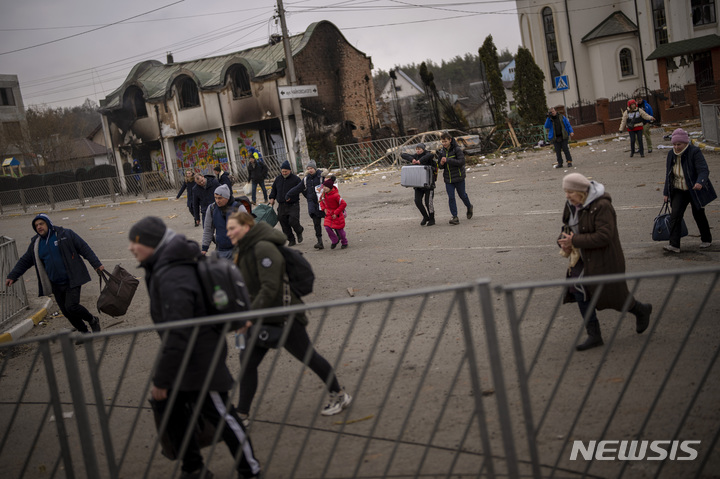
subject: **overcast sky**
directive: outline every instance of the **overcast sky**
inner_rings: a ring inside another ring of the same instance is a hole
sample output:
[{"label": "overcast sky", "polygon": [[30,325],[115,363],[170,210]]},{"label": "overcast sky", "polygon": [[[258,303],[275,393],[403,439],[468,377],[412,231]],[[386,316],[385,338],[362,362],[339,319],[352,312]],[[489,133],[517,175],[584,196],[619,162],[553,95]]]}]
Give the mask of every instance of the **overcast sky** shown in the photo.
[{"label": "overcast sky", "polygon": [[[0,20],[0,74],[18,75],[25,106],[44,104],[52,107],[80,105],[87,98],[97,102],[122,84],[133,65],[145,60],[154,59],[165,62],[166,52],[171,51],[176,62],[229,53],[264,44],[271,33],[280,33],[280,24],[275,17],[277,0],[126,0],[117,3],[106,0],[4,0]],[[498,50],[509,48],[514,54],[521,42],[514,1],[487,0],[483,1],[417,0],[410,2],[395,0],[284,0],[289,34],[303,33],[312,22],[328,20],[338,26],[350,43],[373,59],[374,68],[388,70],[394,66],[431,60],[437,62],[467,53],[476,54],[487,35],[492,35]]]}]

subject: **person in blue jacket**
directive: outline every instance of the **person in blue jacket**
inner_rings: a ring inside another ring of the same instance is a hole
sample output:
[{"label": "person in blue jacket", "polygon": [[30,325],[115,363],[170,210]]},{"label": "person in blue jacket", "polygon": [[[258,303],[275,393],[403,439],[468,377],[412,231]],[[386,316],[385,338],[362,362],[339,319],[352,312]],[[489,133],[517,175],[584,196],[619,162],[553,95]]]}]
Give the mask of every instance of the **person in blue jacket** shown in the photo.
[{"label": "person in blue jacket", "polygon": [[[650,153],[652,152],[652,142],[651,135],[652,121],[643,119],[643,135],[646,141],[647,147],[647,152]],[[649,103],[642,98],[642,97],[637,96],[636,101],[638,108],[644,110],[650,117],[654,116],[653,110]]]},{"label": "person in blue jacket", "polygon": [[314,246],[315,249],[324,249],[322,231],[322,219],[326,216],[319,206],[319,199],[315,188],[321,185],[324,179],[322,176],[322,170],[318,169],[315,160],[309,160],[307,167],[306,174],[302,181],[292,188],[288,194],[291,197],[302,195],[306,198],[308,206],[308,212],[313,222],[317,240],[317,242]]},{"label": "person in blue jacket", "polygon": [[544,127],[548,132],[548,140],[553,143],[556,154],[557,163],[552,167],[557,168],[563,168],[563,161],[561,151],[564,152],[568,167],[573,167],[572,158],[568,145],[569,139],[574,136],[574,132],[570,123],[564,115],[558,113],[553,106],[549,111]]},{"label": "person in blue jacket", "polygon": [[9,286],[15,282],[29,269],[34,266],[37,273],[39,296],[54,295],[59,308],[75,329],[82,333],[89,333],[88,324],[93,332],[101,331],[99,320],[80,304],[81,286],[91,280],[82,258],[86,259],[96,271],[101,271],[105,268],[87,243],[72,230],[54,225],[46,214],[39,214],[32,220],[32,227],[37,234],[33,236],[26,252],[18,261],[7,277],[5,284]]}]

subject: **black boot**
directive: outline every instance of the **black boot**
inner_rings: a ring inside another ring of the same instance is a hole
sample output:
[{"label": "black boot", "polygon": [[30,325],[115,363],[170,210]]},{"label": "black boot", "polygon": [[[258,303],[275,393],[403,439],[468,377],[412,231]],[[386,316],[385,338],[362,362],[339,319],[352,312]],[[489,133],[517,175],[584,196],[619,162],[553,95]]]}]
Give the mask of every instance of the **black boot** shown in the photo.
[{"label": "black boot", "polygon": [[428,223],[427,221],[427,226],[430,226],[435,225],[435,217],[434,213],[430,213],[429,216]]},{"label": "black boot", "polygon": [[424,226],[428,223],[429,219],[427,216],[423,216],[423,218],[420,224],[422,225],[420,226]]},{"label": "black boot", "polygon": [[322,240],[322,236],[318,236],[317,238],[317,242],[314,246],[315,249],[324,249],[323,241]]},{"label": "black boot", "polygon": [[584,343],[577,345],[576,348],[577,351],[582,351],[596,347],[602,346],[604,343],[602,339],[598,320],[594,321],[589,321],[586,326],[586,330],[588,334],[588,336]]},{"label": "black boot", "polygon": [[630,311],[636,318],[636,332],[639,334],[643,333],[647,328],[649,324],[649,321],[652,310],[652,305],[648,303],[642,303],[636,300]]}]

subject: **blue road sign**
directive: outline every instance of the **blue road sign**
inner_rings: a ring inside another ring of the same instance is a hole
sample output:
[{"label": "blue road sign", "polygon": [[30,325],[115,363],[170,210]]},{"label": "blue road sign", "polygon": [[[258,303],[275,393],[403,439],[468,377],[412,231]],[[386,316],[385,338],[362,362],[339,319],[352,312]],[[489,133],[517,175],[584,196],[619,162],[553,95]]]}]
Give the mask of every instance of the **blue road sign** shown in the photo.
[{"label": "blue road sign", "polygon": [[568,76],[567,75],[563,75],[561,76],[555,77],[555,83],[556,91],[561,91],[568,90],[569,88]]}]

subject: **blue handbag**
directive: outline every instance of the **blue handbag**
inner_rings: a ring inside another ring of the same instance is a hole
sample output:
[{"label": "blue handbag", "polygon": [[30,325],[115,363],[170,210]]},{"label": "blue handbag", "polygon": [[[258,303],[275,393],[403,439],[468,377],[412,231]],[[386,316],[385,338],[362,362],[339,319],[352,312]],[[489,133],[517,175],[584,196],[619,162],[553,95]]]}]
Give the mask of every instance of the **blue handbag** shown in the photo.
[{"label": "blue handbag", "polygon": [[[652,234],[652,239],[655,241],[668,241],[670,238],[670,220],[671,214],[668,200],[665,201],[659,213],[655,218]],[[684,237],[688,235],[688,230],[684,219],[681,219],[681,237]]]}]

